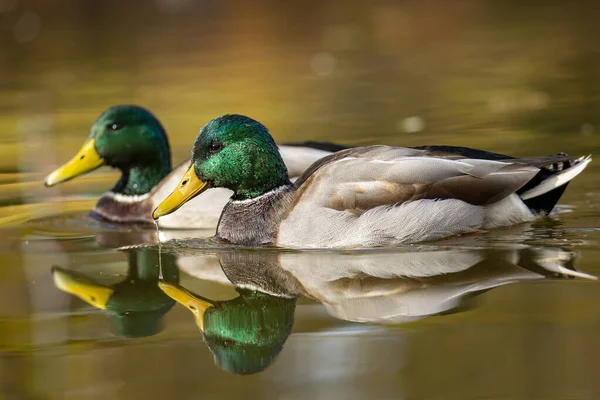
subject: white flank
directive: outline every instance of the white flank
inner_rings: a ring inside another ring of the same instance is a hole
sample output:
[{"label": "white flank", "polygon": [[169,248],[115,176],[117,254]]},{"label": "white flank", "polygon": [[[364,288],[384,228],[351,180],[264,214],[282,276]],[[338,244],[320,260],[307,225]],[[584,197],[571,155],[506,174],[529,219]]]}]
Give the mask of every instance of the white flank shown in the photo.
[{"label": "white flank", "polygon": [[318,206],[311,202],[300,202],[281,223],[277,244],[284,247],[305,248],[366,247],[395,245],[403,243],[412,243],[445,237],[460,233],[476,231],[483,226],[485,217],[485,208],[472,205],[456,199],[436,200],[427,199],[410,202],[397,206],[383,206],[375,207],[359,215],[349,212]]},{"label": "white flank", "polygon": [[497,202],[485,207],[485,222],[483,226],[484,229],[489,229],[497,227],[506,226],[535,220],[535,215],[530,210],[516,194],[512,194]]}]

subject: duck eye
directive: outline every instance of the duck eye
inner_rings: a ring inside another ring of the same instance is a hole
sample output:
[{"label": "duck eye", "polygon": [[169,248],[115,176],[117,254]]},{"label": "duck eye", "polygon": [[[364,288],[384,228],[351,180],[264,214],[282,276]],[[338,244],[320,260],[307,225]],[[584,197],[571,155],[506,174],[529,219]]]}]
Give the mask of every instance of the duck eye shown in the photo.
[{"label": "duck eye", "polygon": [[211,153],[215,153],[221,150],[223,146],[222,147],[222,143],[218,142],[212,142],[209,149]]},{"label": "duck eye", "polygon": [[115,122],[107,125],[107,129],[113,131],[117,131],[123,128],[124,124],[119,122]]}]

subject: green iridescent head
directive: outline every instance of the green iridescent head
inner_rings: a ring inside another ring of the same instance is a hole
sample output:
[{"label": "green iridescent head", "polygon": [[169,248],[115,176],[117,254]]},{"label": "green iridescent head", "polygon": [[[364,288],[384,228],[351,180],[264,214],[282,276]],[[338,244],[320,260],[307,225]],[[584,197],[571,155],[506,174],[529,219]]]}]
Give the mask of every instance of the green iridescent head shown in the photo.
[{"label": "green iridescent head", "polygon": [[192,161],[195,174],[201,181],[208,182],[214,187],[223,187],[233,190],[237,198],[249,198],[259,196],[272,189],[284,184],[289,183],[287,169],[279,153],[278,148],[266,127],[257,121],[245,116],[232,114],[222,116],[211,121],[202,128],[195,142],[192,153]]},{"label": "green iridescent head", "polygon": [[152,113],[142,107],[130,105],[124,105],[110,108],[100,115],[92,127],[89,139],[94,139],[97,152],[105,161],[106,165],[122,169],[129,169],[140,166],[152,166],[158,163],[170,166],[170,149],[168,139],[164,129],[161,124]]},{"label": "green iridescent head", "polygon": [[169,143],[164,129],[161,124],[152,113],[142,107],[131,105],[121,105],[110,108],[100,115],[92,127],[88,140],[73,159],[55,171],[46,178],[46,185],[51,186],[91,171],[103,165],[107,165],[121,170],[123,174],[122,178],[113,190],[118,193],[136,195],[147,193],[171,171],[171,160]]},{"label": "green iridescent head", "polygon": [[173,212],[190,200],[211,187],[222,187],[234,191],[233,201],[257,197],[281,186],[290,184],[287,168],[273,139],[264,125],[246,116],[232,114],[219,117],[211,121],[202,128],[194,144],[192,152],[192,164],[181,179],[177,187],[152,213],[154,220]]}]

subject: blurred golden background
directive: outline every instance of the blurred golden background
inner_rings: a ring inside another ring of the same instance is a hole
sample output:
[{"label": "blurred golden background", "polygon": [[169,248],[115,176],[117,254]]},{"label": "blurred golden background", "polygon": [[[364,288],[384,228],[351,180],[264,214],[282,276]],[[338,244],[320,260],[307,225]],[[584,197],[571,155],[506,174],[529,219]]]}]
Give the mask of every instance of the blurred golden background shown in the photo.
[{"label": "blurred golden background", "polygon": [[[520,156],[548,155],[563,151],[573,155],[597,154],[600,147],[600,3],[591,1],[532,0],[291,1],[167,0],[0,0],[0,221],[20,221],[28,216],[65,210],[89,210],[100,193],[112,187],[116,173],[106,168],[52,189],[43,188],[42,177],[76,153],[103,109],[116,104],[139,104],[156,114],[169,133],[175,165],[188,158],[196,133],[208,120],[226,113],[243,113],[266,124],[277,141],[329,140],[347,144],[455,144]],[[485,294],[477,310],[425,320],[401,329],[362,327],[337,321],[315,305],[297,308],[295,329],[276,365],[264,373],[243,379],[219,371],[186,309],[175,307],[166,318],[168,329],[159,336],[132,341],[114,337],[104,316],[54,288],[49,270],[53,265],[121,276],[128,267],[123,253],[100,249],[89,234],[60,240],[58,231],[38,229],[34,234],[28,229],[0,232],[0,399],[163,398],[330,398],[596,398],[600,391],[596,368],[600,327],[597,284],[560,282],[512,285]],[[500,241],[567,247],[578,252],[577,268],[598,275],[600,218],[597,212],[599,164],[596,160],[565,192],[561,217],[531,230],[503,232]],[[204,295],[232,295],[233,289],[198,285]],[[89,199],[81,204],[63,202],[66,197]]]},{"label": "blurred golden background", "polygon": [[95,118],[110,105],[133,103],[150,108],[165,125],[170,135],[176,161],[186,158],[199,127],[215,116],[233,112],[247,114],[267,124],[278,141],[325,139],[354,144],[380,143],[399,144],[452,143],[520,154],[556,151],[570,140],[577,149],[597,150],[600,121],[600,54],[596,40],[600,35],[597,13],[599,6],[593,2],[523,1],[337,1],[321,2],[156,0],[152,1],[1,0],[0,5],[0,129],[2,139],[0,167],[3,171],[45,172],[70,157],[83,142]]}]

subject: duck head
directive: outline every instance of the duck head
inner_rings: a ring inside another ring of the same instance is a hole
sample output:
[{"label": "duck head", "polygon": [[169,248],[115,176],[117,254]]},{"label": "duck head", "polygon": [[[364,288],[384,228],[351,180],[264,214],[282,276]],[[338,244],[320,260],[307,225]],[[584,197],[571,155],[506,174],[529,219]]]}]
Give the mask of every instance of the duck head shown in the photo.
[{"label": "duck head", "polygon": [[234,191],[233,199],[240,200],[257,197],[283,185],[290,184],[288,172],[277,147],[267,128],[259,122],[245,116],[232,114],[219,117],[211,121],[202,128],[193,146],[191,165],[175,189],[156,209],[153,214],[154,219],[172,213],[188,201],[211,187],[222,187]]},{"label": "duck head", "polygon": [[54,171],[45,178],[45,186],[52,186],[92,171],[104,165],[119,169],[122,173],[122,177],[112,191],[126,195],[141,195],[147,193],[163,178],[171,171],[170,148],[166,134],[161,124],[152,113],[142,107],[131,105],[122,105],[110,108],[100,115],[92,127],[90,135],[84,145],[71,160]]}]

